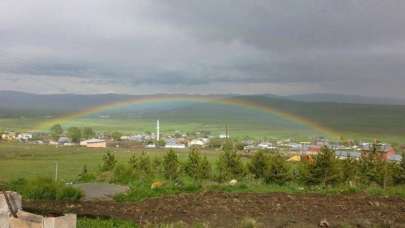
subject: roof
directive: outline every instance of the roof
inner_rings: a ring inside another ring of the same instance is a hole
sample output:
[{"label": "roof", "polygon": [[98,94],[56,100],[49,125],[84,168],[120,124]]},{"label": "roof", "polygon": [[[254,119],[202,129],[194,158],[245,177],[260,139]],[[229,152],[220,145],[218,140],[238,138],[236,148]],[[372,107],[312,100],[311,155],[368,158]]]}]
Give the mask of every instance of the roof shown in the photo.
[{"label": "roof", "polygon": [[402,160],[402,156],[398,154],[395,154],[391,156],[387,159],[390,161],[400,162]]},{"label": "roof", "polygon": [[336,151],[335,153],[337,157],[343,157],[350,158],[348,157],[355,158],[359,158],[361,157],[361,153],[356,151]]}]

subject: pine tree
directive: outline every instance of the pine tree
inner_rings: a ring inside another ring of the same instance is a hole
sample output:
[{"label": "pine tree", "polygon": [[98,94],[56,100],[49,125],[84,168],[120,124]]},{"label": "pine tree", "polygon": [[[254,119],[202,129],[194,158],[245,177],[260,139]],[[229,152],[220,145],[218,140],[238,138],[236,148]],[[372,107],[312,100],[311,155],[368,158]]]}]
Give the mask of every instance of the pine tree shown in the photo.
[{"label": "pine tree", "polygon": [[198,149],[194,148],[195,149],[192,149],[188,156],[188,160],[186,161],[184,169],[185,169],[186,174],[196,180],[206,179],[209,178],[211,171],[211,167],[206,156],[202,157],[199,152]]},{"label": "pine tree", "polygon": [[257,151],[248,164],[248,170],[253,174],[255,178],[260,178],[264,177],[264,173],[269,160],[268,156],[265,155],[263,151],[259,150],[260,151]]},{"label": "pine tree", "polygon": [[314,184],[321,184],[325,185],[332,184],[336,183],[339,177],[339,173],[337,165],[337,162],[334,151],[326,147],[322,147],[320,152],[315,158],[313,163],[308,163],[308,172],[307,183]]},{"label": "pine tree", "polygon": [[163,162],[163,166],[164,176],[171,181],[175,180],[179,177],[180,173],[180,163],[178,159],[178,157],[175,151],[173,150],[169,150],[169,151],[164,157]]},{"label": "pine tree", "polygon": [[264,179],[266,183],[271,183],[282,184],[286,183],[289,179],[288,168],[285,158],[283,157],[278,153],[274,155],[270,156],[270,160],[269,158],[265,167],[264,172]]}]

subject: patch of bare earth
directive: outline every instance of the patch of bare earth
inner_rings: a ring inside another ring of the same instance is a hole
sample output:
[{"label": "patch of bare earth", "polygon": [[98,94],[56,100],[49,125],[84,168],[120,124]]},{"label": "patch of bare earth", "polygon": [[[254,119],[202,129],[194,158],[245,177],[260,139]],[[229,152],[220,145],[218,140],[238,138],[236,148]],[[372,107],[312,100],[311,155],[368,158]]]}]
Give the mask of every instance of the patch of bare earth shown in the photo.
[{"label": "patch of bare earth", "polygon": [[22,204],[25,210],[44,213],[51,213],[74,212],[80,216],[107,217],[131,220],[141,224],[150,223],[154,224],[171,223],[182,221],[188,224],[203,223],[213,227],[237,227],[244,218],[252,218],[265,227],[316,227],[322,220],[327,221],[330,227],[338,227],[342,225],[351,225],[357,227],[383,226],[388,227],[405,227],[405,200],[400,198],[376,198],[358,194],[347,196],[327,196],[312,194],[293,195],[282,193],[268,193],[264,194],[252,193],[225,193],[205,192],[207,193],[181,194],[176,196],[148,199],[142,202],[130,203],[104,202],[80,202],[76,203],[43,201],[26,201]]}]

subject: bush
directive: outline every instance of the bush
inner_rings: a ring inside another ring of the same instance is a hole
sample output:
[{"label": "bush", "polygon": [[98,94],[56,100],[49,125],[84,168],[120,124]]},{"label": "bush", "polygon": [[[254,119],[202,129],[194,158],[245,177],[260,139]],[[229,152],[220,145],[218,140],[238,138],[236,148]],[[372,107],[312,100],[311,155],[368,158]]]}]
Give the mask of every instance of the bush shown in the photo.
[{"label": "bush", "polygon": [[19,192],[24,198],[36,200],[54,200],[75,201],[79,200],[82,196],[81,191],[75,188],[70,186],[66,186],[62,183],[58,182],[55,182],[50,179],[46,178],[39,178],[32,180],[28,181],[24,179],[19,179],[12,181],[8,184],[9,188],[14,191]]},{"label": "bush", "polygon": [[151,159],[150,158],[146,153],[142,153],[139,157],[135,154],[132,155],[129,161],[129,163],[133,176],[139,177],[142,178],[148,177],[152,177],[154,173],[154,171]]},{"label": "bush", "polygon": [[178,159],[178,157],[175,151],[173,150],[169,150],[163,159],[163,172],[165,177],[171,181],[176,179],[179,177],[180,173],[180,163]]},{"label": "bush", "polygon": [[339,171],[337,165],[337,160],[334,151],[326,147],[322,147],[318,155],[315,158],[313,163],[309,162],[307,167],[308,169],[307,183],[314,184],[323,184],[321,185],[333,184],[337,182],[339,178]]},{"label": "bush", "polygon": [[95,175],[88,173],[87,167],[88,166],[84,165],[80,174],[78,175],[77,180],[79,182],[91,182],[95,180],[96,179]]},{"label": "bush", "polygon": [[189,176],[193,178],[195,180],[207,179],[210,177],[211,171],[211,166],[206,157],[207,156],[201,157],[199,150],[195,148],[190,151],[190,152],[188,156],[188,160],[186,162],[184,166],[185,173]]},{"label": "bush", "polygon": [[281,185],[286,183],[289,179],[288,170],[289,172],[288,167],[284,157],[277,153],[277,154],[272,155],[268,160],[264,170],[264,181],[267,183],[275,183]]},{"label": "bush", "polygon": [[256,179],[265,177],[264,176],[264,173],[267,165],[268,163],[268,156],[266,156],[262,150],[258,150],[260,151],[257,151],[248,164],[248,170],[253,174]]},{"label": "bush", "polygon": [[113,171],[113,177],[112,181],[118,183],[128,184],[132,179],[131,171],[127,167],[122,164],[117,164],[119,165],[116,165]]},{"label": "bush", "polygon": [[107,153],[103,155],[103,163],[100,169],[100,170],[104,172],[107,171],[112,171],[114,168],[117,162],[114,155],[110,152],[107,152]]},{"label": "bush", "polygon": [[82,196],[82,192],[79,190],[71,186],[65,186],[57,191],[56,194],[56,198],[57,200],[70,201],[78,201]]},{"label": "bush", "polygon": [[228,180],[233,178],[237,178],[245,176],[245,168],[241,160],[241,157],[234,151],[225,150],[220,156],[218,161],[217,163],[218,175],[218,179],[221,181]]},{"label": "bush", "polygon": [[161,173],[162,173],[162,164],[163,162],[161,158],[157,157],[155,157],[152,162],[152,168],[157,175]]}]

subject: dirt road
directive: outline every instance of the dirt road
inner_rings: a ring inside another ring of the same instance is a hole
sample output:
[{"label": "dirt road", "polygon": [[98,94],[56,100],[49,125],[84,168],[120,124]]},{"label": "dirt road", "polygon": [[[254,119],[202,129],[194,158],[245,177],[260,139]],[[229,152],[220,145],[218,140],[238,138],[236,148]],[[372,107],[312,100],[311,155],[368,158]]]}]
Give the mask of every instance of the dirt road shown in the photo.
[{"label": "dirt road", "polygon": [[337,227],[351,225],[355,227],[370,227],[374,225],[386,227],[405,227],[405,200],[398,198],[375,198],[359,194],[347,196],[324,196],[313,194],[293,195],[282,193],[263,194],[251,193],[222,193],[206,192],[208,193],[185,194],[169,197],[150,199],[137,203],[95,202],[68,203],[62,202],[24,202],[23,206],[26,210],[45,213],[73,212],[85,216],[96,216],[129,219],[141,224],[150,223],[158,224],[182,221],[189,224],[194,223],[203,223],[208,224],[212,227],[237,227],[243,218],[254,218],[265,227],[316,227],[323,218],[333,227]]}]

